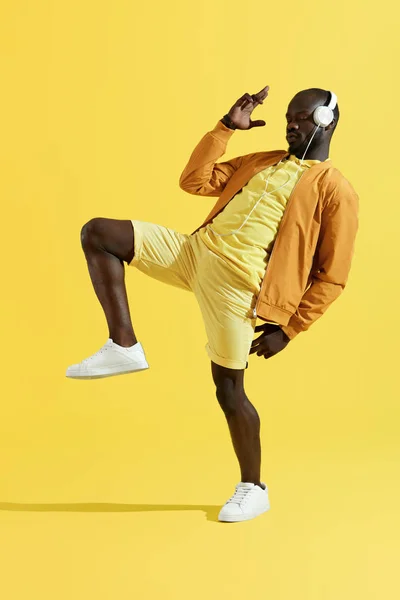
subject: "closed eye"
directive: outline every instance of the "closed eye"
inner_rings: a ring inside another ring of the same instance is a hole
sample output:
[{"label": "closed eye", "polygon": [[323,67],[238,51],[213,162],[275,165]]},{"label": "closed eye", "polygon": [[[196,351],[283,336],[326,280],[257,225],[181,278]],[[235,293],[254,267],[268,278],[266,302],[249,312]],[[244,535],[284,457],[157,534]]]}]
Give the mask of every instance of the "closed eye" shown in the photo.
[{"label": "closed eye", "polygon": [[[301,120],[305,120],[309,118],[310,115],[308,113],[304,113],[297,116],[297,118]],[[290,122],[291,120],[287,115],[286,118],[286,122]]]}]

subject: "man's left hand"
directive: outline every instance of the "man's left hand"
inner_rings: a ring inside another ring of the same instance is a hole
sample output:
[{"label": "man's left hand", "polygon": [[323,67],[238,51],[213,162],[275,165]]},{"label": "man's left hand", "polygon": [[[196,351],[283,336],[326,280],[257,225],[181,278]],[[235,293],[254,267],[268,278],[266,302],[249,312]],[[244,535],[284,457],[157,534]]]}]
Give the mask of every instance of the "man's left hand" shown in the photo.
[{"label": "man's left hand", "polygon": [[285,348],[290,341],[290,339],[278,325],[266,323],[255,327],[255,332],[263,332],[259,337],[253,340],[250,351],[250,354],[257,353],[258,356],[264,356],[266,359],[271,357],[278,353]]}]

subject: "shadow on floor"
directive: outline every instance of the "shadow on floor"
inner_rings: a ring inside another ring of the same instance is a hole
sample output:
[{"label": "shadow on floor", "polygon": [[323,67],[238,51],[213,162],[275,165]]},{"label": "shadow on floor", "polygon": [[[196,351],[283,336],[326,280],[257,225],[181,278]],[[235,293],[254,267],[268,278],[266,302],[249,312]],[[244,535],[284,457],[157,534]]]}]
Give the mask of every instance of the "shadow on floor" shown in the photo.
[{"label": "shadow on floor", "polygon": [[0,502],[0,511],[31,512],[127,512],[143,512],[166,511],[203,511],[208,521],[218,522],[218,514],[220,510],[221,506],[205,505],[188,505],[136,504],[88,503],[76,503],[64,504],[60,503],[56,504],[34,503],[22,503]]}]

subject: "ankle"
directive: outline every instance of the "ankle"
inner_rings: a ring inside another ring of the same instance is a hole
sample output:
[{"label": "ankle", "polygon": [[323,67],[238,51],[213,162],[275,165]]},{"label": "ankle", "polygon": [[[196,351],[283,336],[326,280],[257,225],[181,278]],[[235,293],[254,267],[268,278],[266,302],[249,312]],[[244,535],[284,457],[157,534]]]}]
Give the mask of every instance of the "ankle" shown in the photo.
[{"label": "ankle", "polygon": [[258,479],[252,478],[242,478],[241,480],[242,482],[251,483],[260,487],[263,489],[264,489],[262,484]]},{"label": "ankle", "polygon": [[136,344],[137,342],[136,336],[134,334],[114,333],[114,335],[110,332],[109,336],[113,341],[116,344],[120,346],[125,348],[129,348]]}]

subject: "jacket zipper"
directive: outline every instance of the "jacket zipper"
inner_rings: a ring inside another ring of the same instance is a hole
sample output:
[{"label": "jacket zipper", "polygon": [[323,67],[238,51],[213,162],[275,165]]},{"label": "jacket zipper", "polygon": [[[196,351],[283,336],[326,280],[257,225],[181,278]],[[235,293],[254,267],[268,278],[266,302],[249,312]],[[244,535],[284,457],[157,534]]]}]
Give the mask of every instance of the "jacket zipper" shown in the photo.
[{"label": "jacket zipper", "polygon": [[[285,211],[282,219],[280,225],[279,229],[281,230],[284,223],[287,217],[288,210],[291,203],[291,199],[294,191],[297,185],[306,171],[304,170],[296,182],[290,194],[287,202]],[[264,278],[260,288],[260,292],[257,297],[256,304],[253,310],[253,318],[257,318],[257,309],[261,292],[262,287],[266,276],[266,272],[265,270]],[[267,265],[267,270],[271,262],[272,258],[274,254],[276,247],[276,240],[271,253],[270,258]]]}]

